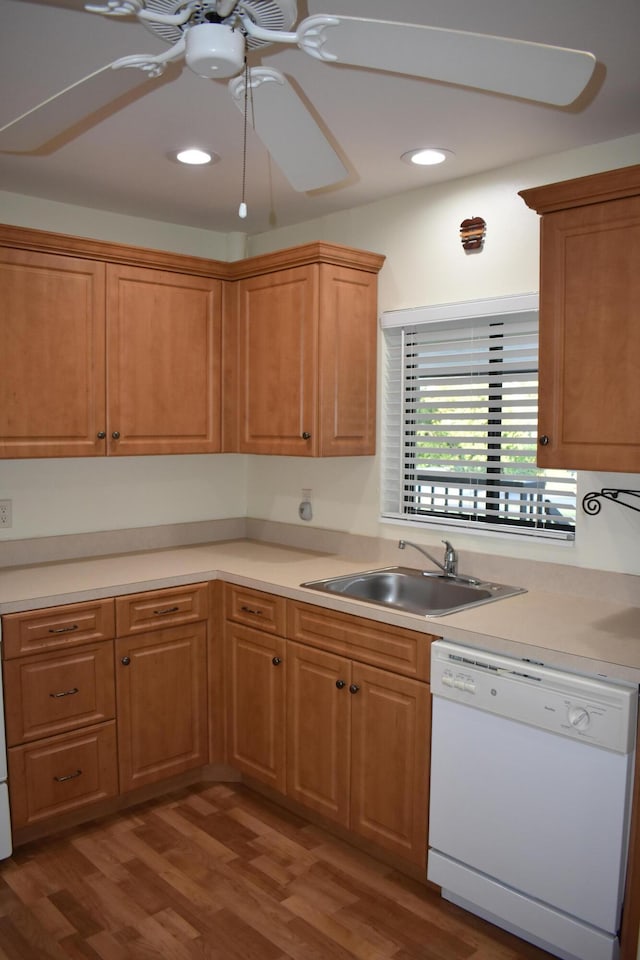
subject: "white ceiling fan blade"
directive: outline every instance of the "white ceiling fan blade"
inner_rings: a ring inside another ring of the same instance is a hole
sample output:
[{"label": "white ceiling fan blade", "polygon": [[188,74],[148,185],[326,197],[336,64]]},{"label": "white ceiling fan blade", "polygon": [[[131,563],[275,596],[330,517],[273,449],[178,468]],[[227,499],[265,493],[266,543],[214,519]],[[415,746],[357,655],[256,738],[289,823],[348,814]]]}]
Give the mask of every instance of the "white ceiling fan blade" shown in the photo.
[{"label": "white ceiling fan blade", "polygon": [[308,17],[298,28],[299,44],[308,53],[322,59],[461,85],[556,105],[568,105],[581,93],[592,75],[596,60],[592,53],[513,39],[426,26],[338,16],[329,17]]},{"label": "white ceiling fan blade", "polygon": [[64,89],[0,128],[0,152],[29,152],[37,149],[55,137],[68,130],[86,117],[149,80],[148,76],[139,70],[127,69],[113,69],[109,64]]},{"label": "white ceiling fan blade", "polygon": [[[249,120],[254,120],[255,131],[294,189],[301,192],[317,189],[339,182],[347,177],[348,171],[303,102],[282,74],[270,68],[257,67],[250,70]],[[237,106],[244,113],[244,96],[245,84],[243,75],[230,80],[229,88]],[[251,97],[253,101],[253,119],[251,115]]]}]

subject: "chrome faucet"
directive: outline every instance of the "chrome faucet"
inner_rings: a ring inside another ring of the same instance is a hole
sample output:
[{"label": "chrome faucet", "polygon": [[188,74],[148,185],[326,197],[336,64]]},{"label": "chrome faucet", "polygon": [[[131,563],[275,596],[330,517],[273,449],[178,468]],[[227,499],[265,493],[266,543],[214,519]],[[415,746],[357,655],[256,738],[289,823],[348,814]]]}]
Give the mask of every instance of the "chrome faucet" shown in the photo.
[{"label": "chrome faucet", "polygon": [[450,542],[446,540],[441,541],[445,544],[445,552],[443,564],[422,547],[412,542],[401,539],[398,543],[398,548],[404,550],[406,546],[413,547],[429,559],[440,569],[444,572],[446,576],[455,577],[457,574],[457,566],[458,558],[457,553]]}]

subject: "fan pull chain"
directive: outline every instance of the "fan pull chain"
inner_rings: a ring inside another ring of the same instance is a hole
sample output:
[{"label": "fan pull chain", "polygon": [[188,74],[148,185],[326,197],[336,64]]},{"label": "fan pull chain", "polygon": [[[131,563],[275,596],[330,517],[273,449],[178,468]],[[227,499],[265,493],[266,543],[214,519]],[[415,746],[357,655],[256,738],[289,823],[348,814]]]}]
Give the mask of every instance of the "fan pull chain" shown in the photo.
[{"label": "fan pull chain", "polygon": [[[244,67],[244,116],[243,139],[242,189],[241,200],[238,213],[240,218],[244,219],[247,215],[247,205],[245,201],[246,187],[246,164],[248,117],[248,100],[250,84],[250,74],[247,60],[245,56]],[[253,117],[253,96],[251,90],[251,101],[252,119]]]}]

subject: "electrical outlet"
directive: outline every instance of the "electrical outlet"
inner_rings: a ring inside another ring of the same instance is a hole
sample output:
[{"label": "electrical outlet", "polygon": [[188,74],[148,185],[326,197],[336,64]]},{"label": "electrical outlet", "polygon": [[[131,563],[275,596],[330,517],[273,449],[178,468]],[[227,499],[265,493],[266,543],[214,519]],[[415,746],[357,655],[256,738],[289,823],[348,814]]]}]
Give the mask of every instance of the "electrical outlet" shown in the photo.
[{"label": "electrical outlet", "polygon": [[312,489],[302,488],[302,499],[299,505],[298,512],[299,518],[305,521],[311,521],[313,514],[311,501]]},{"label": "electrical outlet", "polygon": [[12,527],[12,500],[8,499],[0,500],[0,528],[8,528]]}]

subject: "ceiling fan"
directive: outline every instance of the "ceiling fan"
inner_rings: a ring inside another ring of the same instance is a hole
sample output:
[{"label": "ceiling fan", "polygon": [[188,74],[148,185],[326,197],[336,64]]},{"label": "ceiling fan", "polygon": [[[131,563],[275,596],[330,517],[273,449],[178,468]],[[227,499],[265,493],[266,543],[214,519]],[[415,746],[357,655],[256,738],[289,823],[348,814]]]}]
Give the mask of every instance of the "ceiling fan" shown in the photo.
[{"label": "ceiling fan", "polygon": [[149,79],[161,76],[169,63],[184,59],[188,67],[201,78],[228,79],[231,97],[246,115],[250,96],[255,131],[294,189],[304,192],[341,182],[349,173],[315,118],[282,73],[269,67],[246,67],[246,51],[269,44],[292,44],[326,64],[339,63],[476,88],[485,91],[561,106],[572,103],[588,83],[596,62],[592,53],[525,41],[427,26],[332,15],[314,15],[302,20],[296,27],[297,7],[295,0],[108,0],[84,5],[86,11],[112,17],[134,17],[171,46],[160,55],[127,55],[84,77],[0,128],[0,152],[28,152],[36,150],[89,115]]}]

